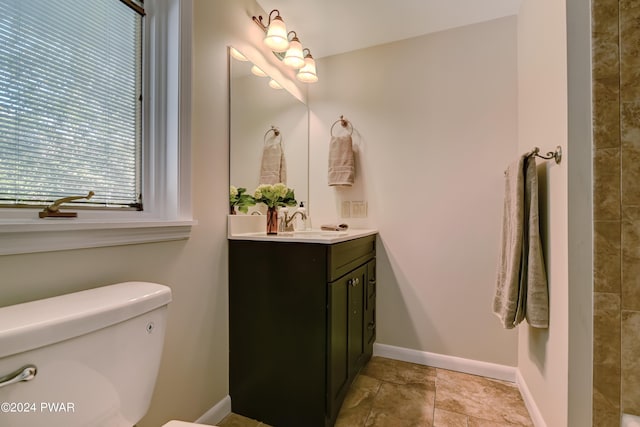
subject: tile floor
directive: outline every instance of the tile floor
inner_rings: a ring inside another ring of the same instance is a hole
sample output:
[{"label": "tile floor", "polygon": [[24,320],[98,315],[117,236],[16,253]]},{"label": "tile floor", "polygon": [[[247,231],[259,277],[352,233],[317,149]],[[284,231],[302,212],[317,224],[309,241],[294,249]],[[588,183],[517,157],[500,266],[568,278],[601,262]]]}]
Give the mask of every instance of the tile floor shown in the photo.
[{"label": "tile floor", "polygon": [[[351,387],[346,397],[336,423],[336,427],[499,427],[533,426],[518,389],[513,383],[378,357],[374,357],[364,368]],[[220,423],[220,427],[268,427],[267,425],[236,414],[231,414]]]}]

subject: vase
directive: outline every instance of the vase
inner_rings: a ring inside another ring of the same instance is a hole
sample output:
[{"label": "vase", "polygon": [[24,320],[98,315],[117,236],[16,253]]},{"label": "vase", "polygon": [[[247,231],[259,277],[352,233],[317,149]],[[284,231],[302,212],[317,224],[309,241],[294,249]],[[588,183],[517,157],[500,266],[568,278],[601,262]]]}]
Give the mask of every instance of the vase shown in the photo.
[{"label": "vase", "polygon": [[269,207],[267,211],[267,235],[273,235],[277,234],[278,230],[278,213],[276,207]]},{"label": "vase", "polygon": [[229,214],[232,215],[236,215],[237,213],[235,207],[236,206],[230,206],[230,210]]}]

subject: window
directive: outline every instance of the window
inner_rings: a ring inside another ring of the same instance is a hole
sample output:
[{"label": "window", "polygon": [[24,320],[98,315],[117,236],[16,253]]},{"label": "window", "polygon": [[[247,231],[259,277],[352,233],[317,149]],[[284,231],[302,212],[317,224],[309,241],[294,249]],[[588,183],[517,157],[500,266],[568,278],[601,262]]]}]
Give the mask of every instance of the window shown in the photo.
[{"label": "window", "polygon": [[[145,0],[143,16],[131,0],[90,0],[80,3],[75,0],[0,0],[0,206],[29,205],[21,209],[0,209],[0,254],[9,254],[181,239],[188,237],[192,223],[190,208],[190,144],[191,28],[192,0]],[[38,219],[41,208],[59,197],[85,195],[91,190],[95,192],[94,198],[78,203],[88,210],[65,204],[62,210],[78,211],[78,218],[63,220]]]},{"label": "window", "polygon": [[80,8],[76,0],[0,0],[0,207],[34,204],[46,205],[61,197],[86,194],[91,190],[96,193],[87,204],[103,207],[140,207],[142,108],[142,36],[143,14],[119,0],[92,0],[89,7]]}]

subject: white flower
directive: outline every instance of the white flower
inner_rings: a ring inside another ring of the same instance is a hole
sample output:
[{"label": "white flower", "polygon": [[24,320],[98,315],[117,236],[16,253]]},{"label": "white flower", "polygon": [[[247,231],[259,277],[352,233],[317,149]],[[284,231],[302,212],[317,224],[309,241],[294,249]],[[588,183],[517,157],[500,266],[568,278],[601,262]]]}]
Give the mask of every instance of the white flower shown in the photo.
[{"label": "white flower", "polygon": [[276,195],[283,198],[286,197],[288,190],[287,186],[282,183],[277,183],[273,185],[273,190]]},{"label": "white flower", "polygon": [[285,184],[281,183],[279,183],[272,185],[266,184],[262,184],[258,186],[254,193],[255,201],[258,203],[265,203],[269,208],[288,205],[293,206],[296,202],[293,194],[293,190],[287,188]]},{"label": "white flower", "polygon": [[254,194],[254,198],[257,199],[261,199],[262,197],[262,192],[264,189],[265,185],[261,185],[255,190]]},{"label": "white flower", "polygon": [[232,197],[236,197],[238,195],[238,191],[236,187],[232,185],[230,187],[230,196]]}]

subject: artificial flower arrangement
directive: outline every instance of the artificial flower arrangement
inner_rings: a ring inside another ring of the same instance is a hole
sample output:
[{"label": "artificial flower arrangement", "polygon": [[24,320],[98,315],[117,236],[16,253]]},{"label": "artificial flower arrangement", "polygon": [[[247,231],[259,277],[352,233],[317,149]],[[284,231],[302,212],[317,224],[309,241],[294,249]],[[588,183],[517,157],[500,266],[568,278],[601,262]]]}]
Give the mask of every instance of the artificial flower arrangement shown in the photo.
[{"label": "artificial flower arrangement", "polygon": [[249,206],[253,206],[257,203],[252,196],[246,193],[246,188],[237,188],[231,184],[230,189],[229,197],[230,209],[230,213],[235,215],[235,208],[237,207],[239,211],[246,214]]},{"label": "artificial flower arrangement", "polygon": [[278,214],[277,207],[294,206],[298,205],[295,199],[294,191],[281,182],[276,184],[263,184],[258,186],[254,193],[254,199],[256,203],[263,203],[268,207],[267,214],[267,234],[270,235],[277,234],[278,228]]},{"label": "artificial flower arrangement", "polygon": [[255,203],[264,203],[268,208],[272,208],[288,206],[296,206],[297,204],[295,199],[294,190],[281,183],[277,183],[275,184],[265,184],[259,185],[255,191],[253,196]]}]

